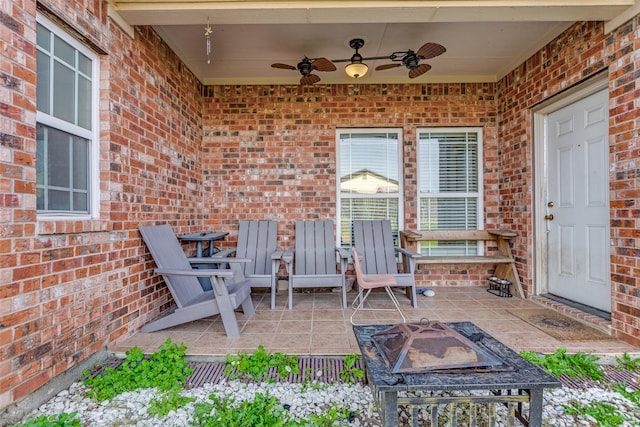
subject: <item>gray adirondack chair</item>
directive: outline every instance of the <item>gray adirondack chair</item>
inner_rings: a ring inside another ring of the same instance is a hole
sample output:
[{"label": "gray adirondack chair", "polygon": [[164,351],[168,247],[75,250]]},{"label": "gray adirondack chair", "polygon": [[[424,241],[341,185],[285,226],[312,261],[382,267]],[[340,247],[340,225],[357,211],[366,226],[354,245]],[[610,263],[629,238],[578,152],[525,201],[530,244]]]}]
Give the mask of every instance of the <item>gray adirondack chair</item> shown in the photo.
[{"label": "gray adirondack chair", "polygon": [[[238,264],[246,260],[233,258],[211,257],[192,259],[193,263],[203,259],[207,264],[216,263],[230,263],[231,269],[193,269],[171,227],[166,225],[140,227],[140,232],[157,266],[155,272],[162,275],[177,305],[171,312],[145,325],[140,331],[145,332],[152,332],[214,315],[220,314],[228,337],[240,337],[240,332],[234,310],[241,305],[246,315],[254,315],[254,309],[251,297],[251,288]],[[212,290],[204,290],[197,277],[208,277],[211,282]]]},{"label": "gray adirondack chair", "polygon": [[[290,311],[293,305],[293,290],[299,288],[332,287],[341,287],[343,309],[347,307],[346,296],[345,273],[349,254],[346,250],[336,247],[336,242],[334,238],[334,223],[330,220],[321,220],[317,221],[295,221],[295,249],[287,251],[283,258],[289,277],[288,302]],[[337,262],[338,258],[340,263],[340,273],[337,269]]]},{"label": "gray adirondack chair", "polygon": [[[390,274],[394,276],[397,283],[394,287],[404,287],[413,307],[417,307],[415,280],[415,272],[416,258],[421,257],[419,253],[395,246],[390,221],[386,220],[354,220],[352,224],[353,238],[353,245],[361,257],[363,274]],[[400,253],[403,258],[404,271],[400,274],[397,264],[396,253]]]},{"label": "gray adirondack chair", "polygon": [[276,277],[283,254],[282,250],[277,249],[277,221],[267,220],[251,221],[242,219],[239,223],[238,238],[236,248],[223,251],[216,255],[227,256],[234,253],[236,257],[251,260],[242,264],[245,278],[249,281],[252,288],[270,288],[271,296],[271,309],[275,309],[276,295]]}]

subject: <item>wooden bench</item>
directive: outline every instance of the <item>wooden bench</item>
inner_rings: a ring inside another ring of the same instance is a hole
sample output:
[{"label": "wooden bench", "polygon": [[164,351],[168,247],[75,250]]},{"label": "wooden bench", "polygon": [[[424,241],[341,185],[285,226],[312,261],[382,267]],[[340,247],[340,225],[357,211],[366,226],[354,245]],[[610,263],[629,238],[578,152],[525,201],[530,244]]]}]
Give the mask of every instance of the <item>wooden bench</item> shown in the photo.
[{"label": "wooden bench", "polygon": [[400,244],[402,248],[416,250],[416,243],[424,241],[494,241],[497,248],[497,255],[467,256],[435,256],[423,255],[415,259],[416,265],[471,264],[489,264],[496,265],[494,275],[512,283],[520,297],[524,299],[524,295],[509,244],[509,240],[518,234],[511,231],[503,230],[448,230],[426,231],[405,230],[400,232]]}]

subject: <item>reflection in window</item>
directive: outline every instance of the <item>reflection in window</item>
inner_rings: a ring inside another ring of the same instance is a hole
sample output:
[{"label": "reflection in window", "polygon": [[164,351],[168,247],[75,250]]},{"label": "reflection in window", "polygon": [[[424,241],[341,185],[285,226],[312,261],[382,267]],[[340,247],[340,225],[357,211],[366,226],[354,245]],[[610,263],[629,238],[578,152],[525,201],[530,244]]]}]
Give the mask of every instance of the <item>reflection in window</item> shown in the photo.
[{"label": "reflection in window", "polygon": [[97,141],[94,109],[97,108],[94,92],[99,79],[97,73],[97,56],[44,17],[37,15],[37,125],[36,188],[38,213],[53,214],[91,214],[91,188],[97,188],[92,179],[97,173],[91,166],[95,152],[94,141]]},{"label": "reflection in window", "polygon": [[[480,228],[482,207],[481,172],[478,161],[481,157],[482,138],[481,129],[451,129],[427,129],[418,131],[419,210],[419,229],[424,230],[436,230],[459,229],[471,230]],[[420,248],[423,254],[436,255],[474,255],[479,251],[476,242],[423,242]]]},{"label": "reflection in window", "polygon": [[402,182],[400,174],[401,166],[400,160],[401,140],[401,132],[397,129],[383,129],[379,130],[365,129],[338,130],[339,208],[339,224],[341,245],[348,248],[351,244],[351,225],[353,220],[374,220],[386,219],[390,220],[394,231],[398,231],[401,209],[401,190]]}]

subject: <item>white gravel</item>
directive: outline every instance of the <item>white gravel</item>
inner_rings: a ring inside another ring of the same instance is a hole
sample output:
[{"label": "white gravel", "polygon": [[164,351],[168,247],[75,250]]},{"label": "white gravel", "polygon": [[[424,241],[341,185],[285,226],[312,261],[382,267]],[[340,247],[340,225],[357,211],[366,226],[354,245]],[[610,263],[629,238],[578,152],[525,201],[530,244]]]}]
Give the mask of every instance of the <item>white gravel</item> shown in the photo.
[{"label": "white gravel", "polygon": [[[320,383],[315,387],[289,383],[261,384],[244,383],[239,381],[224,381],[218,384],[209,384],[184,391],[182,396],[195,397],[196,400],[162,418],[152,417],[147,412],[148,403],[156,394],[155,388],[124,393],[109,401],[99,402],[86,396],[87,389],[80,381],[73,384],[26,417],[24,421],[40,416],[76,412],[83,426],[128,426],[151,427],[189,426],[193,420],[193,410],[196,402],[210,402],[209,395],[214,394],[220,397],[231,396],[237,401],[252,400],[255,394],[268,392],[287,405],[291,414],[297,418],[306,418],[312,413],[320,414],[334,402],[343,407],[347,407],[357,415],[351,423],[345,421],[343,425],[358,427],[371,426],[382,426],[369,386],[340,384],[329,385]],[[617,407],[620,412],[629,416],[629,421],[624,426],[640,426],[640,409],[619,394],[598,388],[579,389],[566,388],[544,391],[543,426],[596,426],[594,419],[579,418],[566,414],[563,405],[575,401],[585,404],[594,401],[605,401]],[[507,426],[506,411],[503,405],[497,405],[500,426]],[[408,412],[404,409],[399,410],[400,425],[409,425]],[[427,415],[425,410],[419,410],[420,426],[427,426]]]}]

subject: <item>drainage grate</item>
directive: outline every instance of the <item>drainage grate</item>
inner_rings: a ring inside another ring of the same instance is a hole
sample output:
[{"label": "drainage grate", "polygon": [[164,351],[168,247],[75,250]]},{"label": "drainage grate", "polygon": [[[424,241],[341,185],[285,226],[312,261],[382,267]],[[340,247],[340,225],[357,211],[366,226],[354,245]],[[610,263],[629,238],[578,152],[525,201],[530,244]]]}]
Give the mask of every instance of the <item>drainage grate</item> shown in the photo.
[{"label": "drainage grate", "polygon": [[[298,356],[300,375],[291,374],[288,378],[280,379],[275,368],[269,372],[269,377],[277,381],[294,382],[298,383],[313,380],[325,383],[340,381],[340,373],[344,368],[343,360],[337,357],[305,356]],[[198,387],[207,383],[216,384],[222,379],[228,379],[228,375],[223,375],[225,365],[224,362],[190,362],[189,366],[195,371],[187,380],[187,387]],[[627,387],[633,390],[640,391],[640,372],[621,370],[609,365],[602,365],[605,375],[603,383],[613,384],[618,383],[626,383]],[[578,378],[562,375],[559,379],[565,387],[576,389],[599,386],[596,381],[586,378]],[[123,359],[113,357],[106,360],[91,371],[89,375],[94,376],[98,375],[109,367],[116,368],[122,363]],[[366,372],[363,360],[358,360],[353,366]],[[366,378],[356,379],[357,382],[363,385],[367,384]],[[85,380],[86,376],[80,379]]]},{"label": "drainage grate", "polygon": [[[300,374],[291,374],[285,378],[280,378],[277,372],[277,368],[271,368],[268,372],[268,377],[277,382],[286,382],[299,383],[314,380],[319,382],[328,383],[341,382],[340,372],[344,370],[344,363],[341,358],[321,357],[311,357],[299,356],[298,359]],[[223,373],[225,366],[224,362],[193,362],[188,365],[195,371],[187,380],[187,386],[192,387],[197,387],[209,383],[215,384],[223,379],[227,380],[230,375],[224,375]],[[355,363],[354,367],[364,371],[364,362],[360,360]],[[361,384],[366,384],[366,378],[354,379]]]},{"label": "drainage grate", "polygon": [[[636,391],[640,391],[640,373],[623,370],[619,370],[615,367],[608,365],[602,366],[605,376],[603,383],[613,384],[620,383],[626,383],[626,386],[631,389]],[[582,378],[570,377],[564,374],[559,379],[565,387],[576,389],[592,387],[597,387],[599,383],[589,378]]]}]

